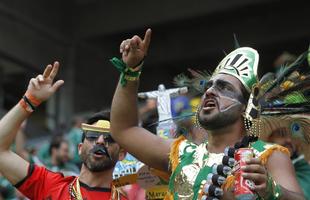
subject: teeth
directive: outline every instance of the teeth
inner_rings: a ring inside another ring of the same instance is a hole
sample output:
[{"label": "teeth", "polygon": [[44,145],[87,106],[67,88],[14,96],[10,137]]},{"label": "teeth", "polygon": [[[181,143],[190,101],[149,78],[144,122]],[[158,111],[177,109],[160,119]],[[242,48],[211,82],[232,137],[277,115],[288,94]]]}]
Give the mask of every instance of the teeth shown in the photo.
[{"label": "teeth", "polygon": [[95,154],[100,154],[101,155],[105,153],[101,151],[100,151],[96,151]]},{"label": "teeth", "polygon": [[215,107],[215,103],[213,102],[207,102],[205,105],[205,107]]}]

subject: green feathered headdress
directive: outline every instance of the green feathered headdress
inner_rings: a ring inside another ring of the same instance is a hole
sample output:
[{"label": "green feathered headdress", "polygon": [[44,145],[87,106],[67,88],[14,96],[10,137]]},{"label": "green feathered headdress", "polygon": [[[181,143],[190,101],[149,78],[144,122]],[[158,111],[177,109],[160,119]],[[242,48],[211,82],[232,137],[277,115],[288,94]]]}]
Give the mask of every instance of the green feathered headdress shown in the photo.
[{"label": "green feathered headdress", "polygon": [[263,140],[268,140],[271,134],[278,131],[281,131],[291,135],[293,139],[304,144],[306,148],[303,149],[303,153],[310,155],[310,104],[310,67],[307,61],[309,55],[309,51],[307,51],[302,54],[293,62],[282,66],[278,73],[266,73],[261,79],[253,88],[245,115],[246,120],[248,120],[249,124],[247,124],[248,133],[256,135]]},{"label": "green feathered headdress", "polygon": [[250,93],[253,85],[257,83],[258,80],[257,75],[257,70],[259,59],[259,55],[255,49],[248,47],[241,47],[233,51],[224,58],[219,64],[215,70],[213,74],[213,76],[219,74],[228,74],[233,76],[240,80],[241,82],[249,93]]}]

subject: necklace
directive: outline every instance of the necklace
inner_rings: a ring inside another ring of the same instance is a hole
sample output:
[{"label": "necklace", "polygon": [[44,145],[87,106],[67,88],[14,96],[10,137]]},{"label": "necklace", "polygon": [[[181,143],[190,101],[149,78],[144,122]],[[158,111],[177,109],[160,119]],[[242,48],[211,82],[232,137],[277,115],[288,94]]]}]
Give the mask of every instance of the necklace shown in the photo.
[{"label": "necklace", "polygon": [[[77,177],[70,183],[69,188],[69,194],[70,196],[69,200],[83,200],[83,198],[80,187],[79,177]],[[119,192],[113,184],[111,184],[111,196],[110,200],[120,200],[120,196]]]}]

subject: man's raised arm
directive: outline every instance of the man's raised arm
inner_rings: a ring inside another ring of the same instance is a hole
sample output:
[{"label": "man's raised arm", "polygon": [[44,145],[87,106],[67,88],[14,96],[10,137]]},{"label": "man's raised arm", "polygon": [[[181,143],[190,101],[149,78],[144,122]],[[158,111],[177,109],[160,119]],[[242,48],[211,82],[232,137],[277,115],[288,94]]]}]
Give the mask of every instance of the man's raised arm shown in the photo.
[{"label": "man's raised arm", "polygon": [[147,53],[151,38],[151,31],[149,28],[146,32],[143,41],[140,37],[135,36],[122,42],[120,46],[120,52],[122,55],[122,60],[132,73],[127,73],[128,69],[123,70],[124,74],[121,77],[114,95],[111,111],[111,130],[113,138],[130,153],[137,157],[140,160],[150,166],[158,169],[168,171],[168,159],[171,142],[171,140],[165,140],[156,136],[142,128],[138,127],[137,93],[138,87],[138,78],[135,74],[140,72],[143,62],[143,60]]},{"label": "man's raised arm", "polygon": [[53,84],[53,81],[57,73],[59,67],[59,63],[55,62],[53,66],[48,64],[43,74],[31,79],[30,81],[25,95],[19,103],[14,107],[1,119],[0,124],[0,171],[3,175],[6,178],[14,185],[18,183],[22,180],[27,176],[28,172],[29,163],[10,150],[10,147],[13,142],[20,127],[22,123],[34,110],[40,103],[48,99],[64,82],[61,80],[59,80]]}]

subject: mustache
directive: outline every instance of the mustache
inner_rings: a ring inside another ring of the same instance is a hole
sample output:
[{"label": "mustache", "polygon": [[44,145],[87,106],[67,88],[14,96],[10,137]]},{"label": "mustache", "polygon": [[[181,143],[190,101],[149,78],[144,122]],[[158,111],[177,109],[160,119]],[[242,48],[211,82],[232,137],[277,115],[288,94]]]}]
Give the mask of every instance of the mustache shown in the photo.
[{"label": "mustache", "polygon": [[90,151],[90,153],[95,153],[99,151],[100,151],[105,155],[111,160],[112,160],[112,159],[109,153],[108,152],[107,148],[105,146],[99,145],[95,145]]}]

